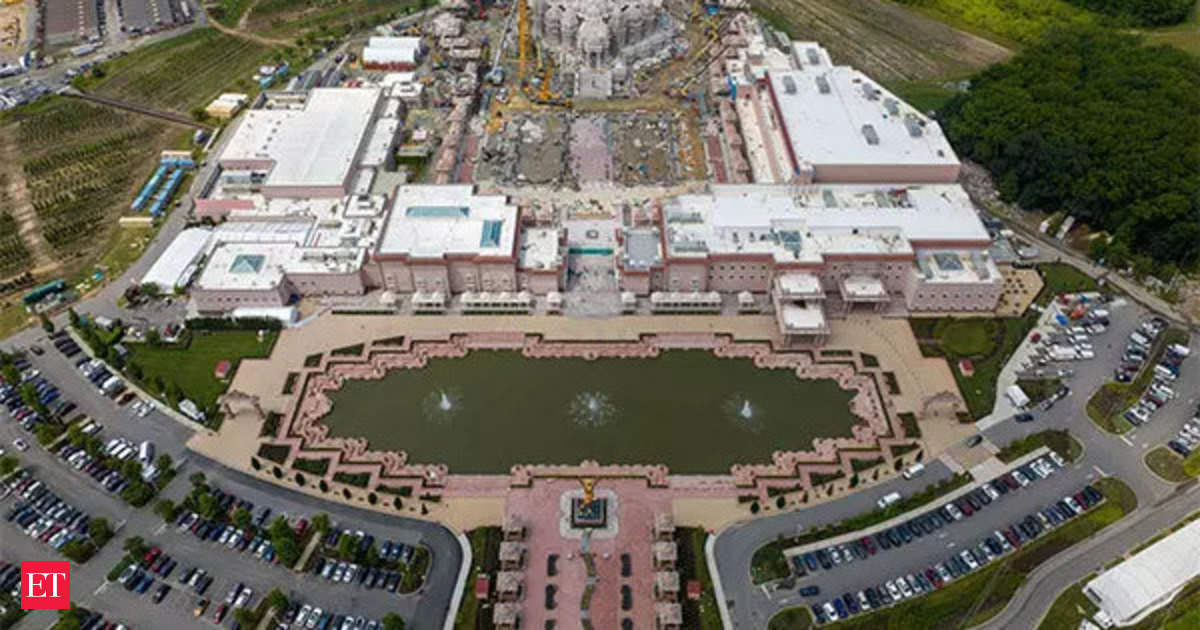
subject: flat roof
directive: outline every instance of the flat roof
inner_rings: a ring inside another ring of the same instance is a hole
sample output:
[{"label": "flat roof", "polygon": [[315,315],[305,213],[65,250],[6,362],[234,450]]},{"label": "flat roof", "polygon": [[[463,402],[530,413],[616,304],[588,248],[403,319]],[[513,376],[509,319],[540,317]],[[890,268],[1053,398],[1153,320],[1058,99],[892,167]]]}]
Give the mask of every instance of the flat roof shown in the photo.
[{"label": "flat roof", "polygon": [[973,246],[991,242],[966,192],[957,184],[929,184],[905,186],[817,185],[796,191],[792,186],[752,185],[713,185],[710,193],[683,195],[665,202],[663,213],[669,253],[672,257],[702,257],[712,254],[768,254],[782,262],[793,261],[820,262],[826,254],[883,254],[914,255],[913,242],[935,243],[949,247],[958,242]]},{"label": "flat roof", "polygon": [[1200,574],[1200,521],[1194,521],[1096,577],[1085,585],[1085,590],[1104,612],[1120,625],[1126,625],[1170,600],[1174,593]]},{"label": "flat roof", "polygon": [[393,206],[379,241],[378,254],[383,255],[407,255],[418,258],[440,258],[448,254],[467,254],[508,257],[513,253],[517,230],[518,209],[502,195],[475,195],[472,185],[400,185],[395,192]]},{"label": "flat roof", "polygon": [[207,249],[213,234],[212,230],[205,228],[190,228],[180,232],[154,262],[142,279],[142,283],[152,283],[158,286],[160,290],[170,292],[176,286],[186,281],[188,272]]},{"label": "flat roof", "polygon": [[519,254],[520,268],[530,270],[556,270],[562,267],[563,261],[558,228],[528,228],[521,230],[521,241]]},{"label": "flat roof", "polygon": [[269,160],[274,163],[265,181],[266,186],[340,186],[344,184],[373,119],[382,93],[379,88],[315,88],[309,92],[302,108],[260,109],[247,111],[221,156],[221,160]]},{"label": "flat roof", "polygon": [[796,162],[817,165],[958,165],[958,160],[940,126],[859,71],[847,66],[829,67],[820,64],[796,70],[770,70],[767,77]]},{"label": "flat roof", "polygon": [[625,231],[624,254],[624,262],[627,267],[637,269],[646,269],[655,264],[660,263],[662,259],[659,232],[657,228],[632,228]]},{"label": "flat roof", "polygon": [[205,268],[196,283],[195,288],[209,290],[265,290],[279,286],[284,276],[283,266],[296,250],[295,243],[247,243],[223,242],[217,244],[211,253]]}]

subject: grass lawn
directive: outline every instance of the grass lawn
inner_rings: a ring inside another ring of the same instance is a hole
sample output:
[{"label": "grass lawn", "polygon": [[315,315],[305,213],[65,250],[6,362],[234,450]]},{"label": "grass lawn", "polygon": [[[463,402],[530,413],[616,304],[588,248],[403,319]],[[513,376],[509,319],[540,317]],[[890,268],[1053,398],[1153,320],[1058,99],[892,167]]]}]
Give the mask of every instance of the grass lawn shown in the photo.
[{"label": "grass lawn", "polygon": [[792,608],[781,611],[773,617],[771,619],[768,624],[768,630],[804,630],[813,627],[812,617],[807,608]]},{"label": "grass lawn", "polygon": [[1144,460],[1146,466],[1157,475],[1168,482],[1178,483],[1191,478],[1185,469],[1183,458],[1165,446],[1159,446],[1146,453]]},{"label": "grass lawn", "polygon": [[939,111],[957,92],[953,89],[942,86],[943,81],[927,80],[894,81],[887,86],[903,100],[922,112]]},{"label": "grass lawn", "polygon": [[1014,441],[1005,446],[997,454],[997,458],[1006,463],[1011,462],[1026,454],[1031,452],[1042,446],[1046,446],[1055,451],[1065,459],[1072,462],[1078,459],[1082,452],[1082,446],[1066,430],[1045,430]]},{"label": "grass lawn", "polygon": [[472,630],[483,627],[490,627],[490,616],[482,625],[477,619],[480,615],[480,602],[475,598],[474,586],[478,573],[493,574],[499,567],[498,555],[502,534],[500,527],[487,527],[473,530],[467,533],[472,549],[472,566],[466,581],[466,586],[462,603],[459,608],[455,620],[455,630]]},{"label": "grass lawn", "polygon": [[[995,385],[1001,368],[1036,322],[1037,313],[1031,313],[1019,318],[917,318],[909,320],[924,356],[942,356],[946,358],[973,420],[991,413],[996,397]],[[963,358],[970,358],[975,372],[969,377],[962,376],[956,363]]]},{"label": "grass lawn", "polygon": [[774,540],[756,550],[751,560],[751,574],[753,583],[760,584],[775,580],[786,578],[790,575],[790,568],[783,554],[783,550],[792,544],[781,540]]},{"label": "grass lawn", "polygon": [[1086,409],[1088,417],[1100,428],[1111,433],[1122,434],[1132,429],[1132,425],[1124,418],[1124,412],[1138,400],[1153,380],[1154,376],[1153,368],[1161,359],[1167,346],[1177,343],[1187,346],[1189,338],[1187,331],[1177,328],[1168,328],[1158,339],[1151,355],[1132,382],[1126,383],[1109,382],[1104,385],[1089,399]]},{"label": "grass lawn", "polygon": [[689,600],[683,602],[684,627],[702,630],[721,630],[722,623],[705,557],[704,549],[707,533],[701,528],[681,528],[676,529],[676,538],[680,551],[679,561],[681,586],[686,586],[687,581],[694,579],[700,583],[702,590],[700,599],[694,602]]},{"label": "grass lawn", "polygon": [[1084,616],[1091,617],[1099,608],[1082,592],[1082,585],[1094,578],[1096,574],[1091,574],[1080,582],[1069,587],[1062,592],[1048,611],[1039,626],[1037,630],[1058,630],[1064,628],[1077,628]]},{"label": "grass lawn", "polygon": [[151,382],[158,375],[167,383],[174,382],[181,388],[185,398],[191,399],[202,409],[214,404],[219,396],[228,388],[229,382],[218,381],[214,376],[214,369],[220,360],[229,360],[234,364],[231,379],[241,359],[269,356],[278,333],[268,331],[260,342],[256,331],[194,331],[190,345],[185,348],[168,346],[152,347],[147,344],[130,344],[131,360],[143,369],[143,382]]},{"label": "grass lawn", "polygon": [[954,628],[972,627],[985,622],[1000,612],[1032,571],[1058,553],[1088,538],[1136,508],[1136,500],[1131,489],[1118,479],[1106,478],[1094,484],[1103,491],[1107,499],[1102,505],[1026,545],[1016,552],[937,591],[892,607],[839,622],[837,627],[855,630]]},{"label": "grass lawn", "polygon": [[1087,292],[1095,291],[1099,288],[1096,280],[1071,265],[1064,263],[1045,263],[1037,266],[1045,285],[1036,300],[1037,304],[1045,306],[1056,296],[1064,293]]}]

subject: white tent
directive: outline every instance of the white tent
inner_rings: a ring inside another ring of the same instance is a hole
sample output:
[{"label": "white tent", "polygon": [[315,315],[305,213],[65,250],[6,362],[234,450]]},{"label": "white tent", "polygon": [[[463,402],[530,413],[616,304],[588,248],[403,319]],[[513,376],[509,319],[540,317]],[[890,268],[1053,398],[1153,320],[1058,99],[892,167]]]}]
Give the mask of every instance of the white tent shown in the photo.
[{"label": "white tent", "polygon": [[206,251],[212,236],[212,230],[205,228],[191,228],[180,232],[154,263],[143,278],[141,282],[155,284],[162,293],[171,293],[176,286],[186,286],[197,269],[198,263]]},{"label": "white tent", "polygon": [[1026,393],[1017,385],[1012,385],[1006,389],[1006,395],[1015,406],[1022,408],[1029,404],[1030,400]]}]

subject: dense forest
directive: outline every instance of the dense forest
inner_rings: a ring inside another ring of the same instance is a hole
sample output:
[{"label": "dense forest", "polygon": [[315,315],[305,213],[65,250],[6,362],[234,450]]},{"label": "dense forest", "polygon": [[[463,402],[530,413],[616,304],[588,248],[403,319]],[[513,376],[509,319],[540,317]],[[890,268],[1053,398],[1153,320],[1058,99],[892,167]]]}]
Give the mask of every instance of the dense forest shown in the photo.
[{"label": "dense forest", "polygon": [[1066,0],[1070,4],[1106,15],[1130,20],[1134,24],[1144,26],[1161,26],[1177,24],[1187,18],[1195,0]]},{"label": "dense forest", "polygon": [[1003,197],[1028,209],[1067,212],[1114,235],[1111,245],[1097,238],[1090,253],[1118,265],[1133,264],[1138,271],[1168,274],[1174,268],[1194,268],[1200,260],[1200,61],[1172,48],[1144,46],[1137,37],[1092,27],[1049,30],[1043,40],[1027,48],[1007,62],[990,67],[974,78],[969,92],[955,97],[940,113],[947,132],[959,153],[986,166],[992,172]]}]

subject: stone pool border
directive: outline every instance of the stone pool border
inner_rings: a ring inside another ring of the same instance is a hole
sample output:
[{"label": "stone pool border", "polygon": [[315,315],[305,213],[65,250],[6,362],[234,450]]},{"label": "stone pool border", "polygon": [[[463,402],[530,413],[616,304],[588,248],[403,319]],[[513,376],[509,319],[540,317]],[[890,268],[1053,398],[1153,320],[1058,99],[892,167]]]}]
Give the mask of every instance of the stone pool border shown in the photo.
[{"label": "stone pool border", "polygon": [[[290,472],[297,459],[329,461],[324,474],[311,476],[343,486],[334,476],[366,476],[366,486],[351,485],[369,493],[382,486],[407,486],[427,497],[445,493],[491,495],[508,487],[529,487],[536,478],[587,477],[644,477],[649,487],[682,487],[723,495],[770,490],[809,490],[830,481],[840,473],[840,482],[854,486],[857,473],[898,460],[891,448],[903,446],[919,453],[920,443],[905,436],[893,399],[888,395],[883,370],[867,370],[857,352],[813,349],[778,350],[770,342],[734,341],[731,335],[708,333],[666,333],[642,335],[637,341],[607,342],[545,341],[540,334],[510,333],[464,333],[451,335],[448,340],[415,340],[408,338],[366,343],[355,353],[330,354],[298,374],[296,401],[280,419],[276,437],[259,438],[258,447],[286,447],[287,454],[282,461],[269,460]],[[733,464],[728,474],[674,475],[662,464],[626,465],[585,461],[577,465],[517,464],[505,475],[456,475],[443,464],[410,464],[404,451],[371,450],[365,438],[330,438],[328,426],[321,421],[333,408],[327,392],[338,390],[348,378],[381,379],[392,369],[420,369],[432,358],[460,358],[479,350],[518,350],[527,358],[654,358],[664,351],[679,349],[708,350],[718,357],[751,359],[759,369],[792,369],[798,378],[836,380],[843,389],[857,392],[850,402],[851,412],[861,420],[851,428],[852,438],[814,438],[812,450],[774,451],[769,463]]]}]

